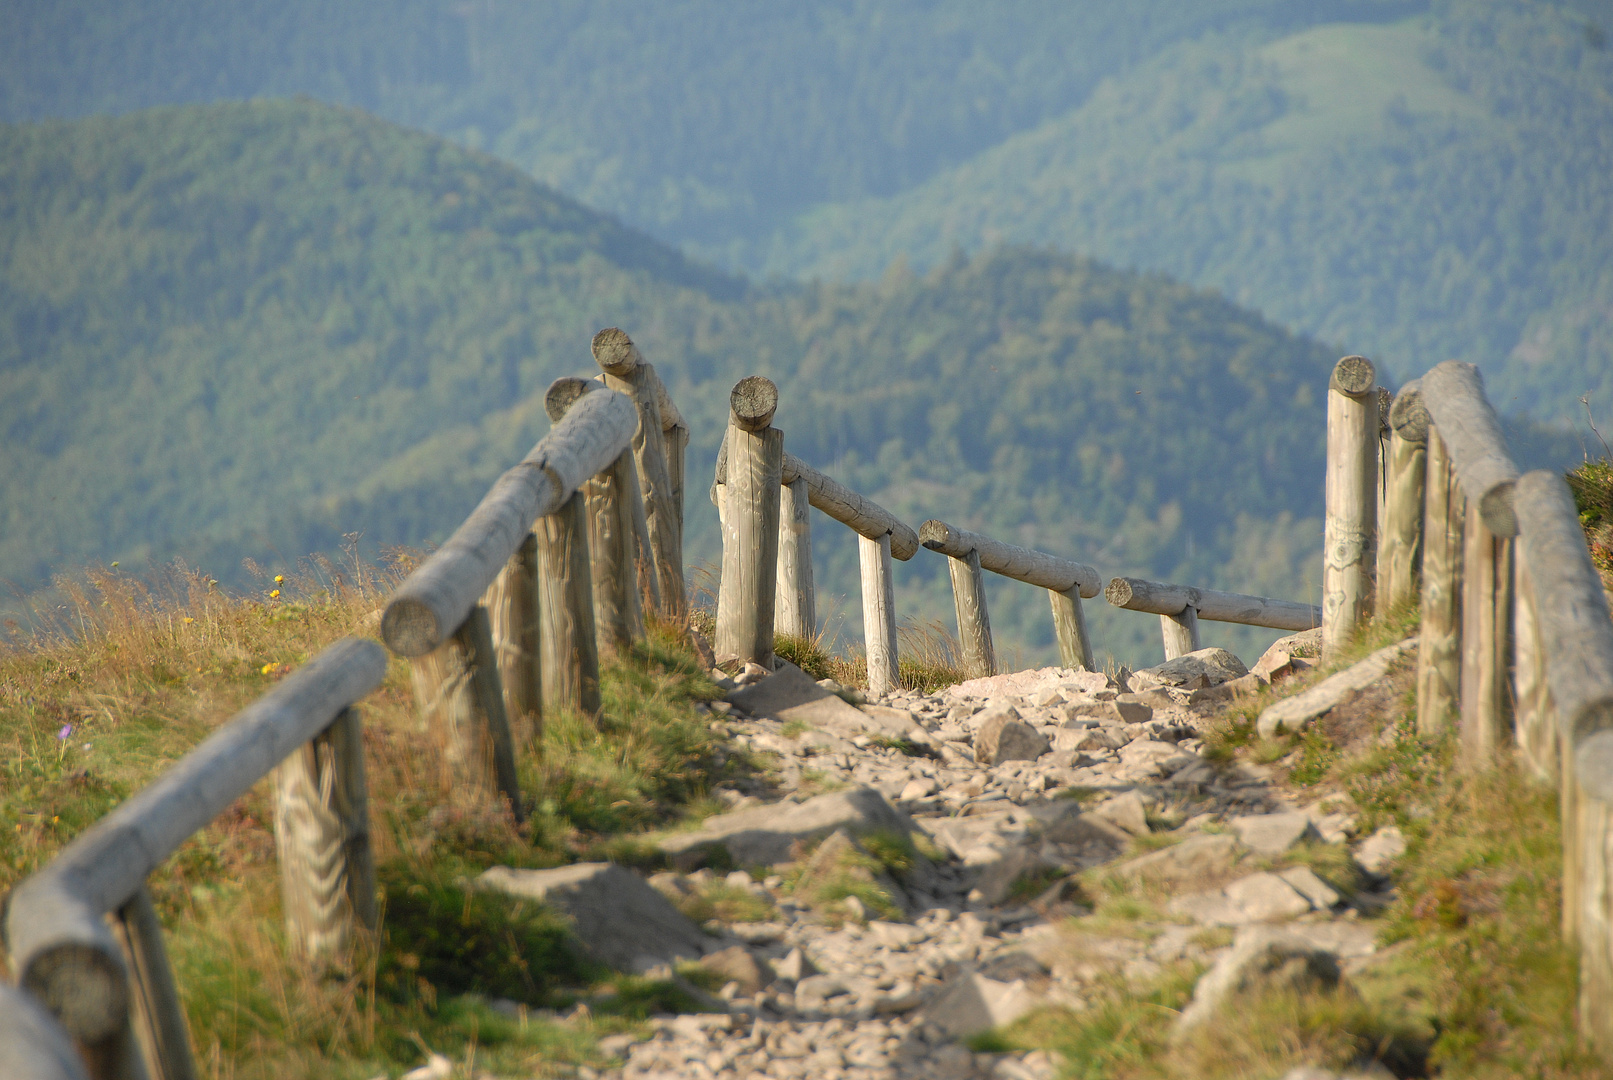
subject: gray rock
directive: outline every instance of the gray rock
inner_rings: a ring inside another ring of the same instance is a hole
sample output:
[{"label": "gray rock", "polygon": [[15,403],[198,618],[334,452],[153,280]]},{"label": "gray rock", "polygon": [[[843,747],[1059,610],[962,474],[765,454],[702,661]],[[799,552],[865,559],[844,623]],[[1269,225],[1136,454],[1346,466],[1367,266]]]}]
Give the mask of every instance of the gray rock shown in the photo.
[{"label": "gray rock", "polygon": [[1191,894],[1173,899],[1167,908],[1174,913],[1185,915],[1204,925],[1236,926],[1294,918],[1312,910],[1312,902],[1293,885],[1277,874],[1263,872],[1244,877],[1228,885],[1223,889]]},{"label": "gray rock", "polygon": [[1239,658],[1225,649],[1211,647],[1195,651],[1172,659],[1162,664],[1136,672],[1129,686],[1135,691],[1163,686],[1191,690],[1217,686],[1247,674],[1248,670]]},{"label": "gray rock", "polygon": [[747,865],[771,865],[789,860],[795,842],[816,840],[842,828],[854,836],[876,831],[887,831],[906,837],[914,826],[910,819],[890,804],[877,789],[864,786],[827,793],[799,803],[786,802],[754,807],[708,818],[696,831],[666,835],[659,841],[659,849],[675,859],[695,857],[718,846],[725,847],[735,862]]},{"label": "gray rock", "polygon": [[947,985],[925,1010],[925,1018],[952,1038],[962,1038],[1010,1024],[1038,1005],[1037,997],[1027,989],[1022,981],[1002,982],[977,974],[966,974]]},{"label": "gray rock", "polygon": [[936,793],[938,789],[937,781],[932,778],[923,777],[910,780],[903,788],[899,796],[900,800],[905,802],[928,798]]},{"label": "gray rock", "polygon": [[806,978],[818,973],[816,968],[799,947],[794,947],[784,957],[773,965],[777,977],[797,983]]},{"label": "gray rock", "polygon": [[857,708],[865,716],[865,728],[872,734],[878,734],[892,739],[903,738],[916,726],[916,719],[910,710],[879,705],[865,704]]},{"label": "gray rock", "polygon": [[1092,813],[1134,836],[1147,835],[1150,830],[1146,818],[1146,808],[1139,794],[1135,791],[1130,791],[1108,800],[1094,809]]},{"label": "gray rock", "polygon": [[1232,819],[1230,824],[1244,845],[1257,853],[1272,856],[1282,854],[1304,839],[1322,839],[1315,829],[1309,814],[1299,811],[1288,813],[1240,816]]},{"label": "gray rock", "polygon": [[1394,826],[1386,826],[1379,829],[1359,845],[1354,853],[1355,861],[1366,871],[1373,874],[1382,874],[1406,851],[1406,843],[1400,830]]},{"label": "gray rock", "polygon": [[1014,710],[1010,709],[996,714],[977,729],[974,741],[976,761],[993,766],[1011,760],[1034,760],[1050,749],[1049,739],[1029,725],[1007,715]]},{"label": "gray rock", "polygon": [[1329,989],[1340,984],[1341,973],[1335,956],[1293,935],[1264,928],[1241,931],[1233,945],[1198,982],[1191,1002],[1176,1021],[1176,1034],[1181,1035],[1206,1022],[1237,997],[1270,990],[1296,993]]},{"label": "gray rock", "polygon": [[620,970],[641,972],[655,966],[679,960],[696,960],[716,944],[648,883],[625,868],[612,863],[583,863],[547,870],[524,870],[493,866],[476,879],[478,887],[545,902],[568,916],[580,945],[601,962]]},{"label": "gray rock", "polygon": [[1111,700],[1070,706],[1068,712],[1073,716],[1089,716],[1097,719],[1102,723],[1119,724],[1142,723],[1152,718],[1153,710],[1151,705],[1135,700],[1135,695],[1119,695]]},{"label": "gray rock", "polygon": [[1308,867],[1300,866],[1288,868],[1278,872],[1279,876],[1303,896],[1318,910],[1329,910],[1342,900],[1339,894]]},{"label": "gray rock", "polygon": [[737,982],[742,994],[752,995],[775,980],[773,972],[748,949],[742,945],[735,945],[708,955],[699,962],[700,966],[728,981]]},{"label": "gray rock", "polygon": [[1053,733],[1052,742],[1053,749],[1061,751],[1093,752],[1098,751],[1117,751],[1126,744],[1125,739],[1112,729],[1078,727],[1058,729]]},{"label": "gray rock", "polygon": [[983,864],[978,868],[975,889],[968,895],[972,900],[995,907],[1007,900],[1016,882],[1023,876],[1038,869],[1042,864],[1040,857],[1023,846],[1007,849],[997,861]]},{"label": "gray rock", "polygon": [[1180,888],[1213,883],[1228,877],[1239,857],[1239,845],[1233,836],[1219,834],[1192,836],[1178,844],[1128,860],[1113,867],[1113,872],[1125,879]]},{"label": "gray rock", "polygon": [[1284,731],[1291,732],[1297,731],[1362,690],[1381,679],[1398,660],[1415,649],[1419,639],[1414,636],[1403,641],[1378,650],[1349,668],[1334,674],[1293,696],[1278,701],[1263,710],[1257,722],[1257,729],[1262,737],[1271,738]]},{"label": "gray rock", "polygon": [[751,716],[768,716],[786,724],[796,722],[845,734],[856,734],[866,732],[874,724],[868,716],[821,686],[795,665],[784,662],[780,670],[727,696],[727,701]]}]

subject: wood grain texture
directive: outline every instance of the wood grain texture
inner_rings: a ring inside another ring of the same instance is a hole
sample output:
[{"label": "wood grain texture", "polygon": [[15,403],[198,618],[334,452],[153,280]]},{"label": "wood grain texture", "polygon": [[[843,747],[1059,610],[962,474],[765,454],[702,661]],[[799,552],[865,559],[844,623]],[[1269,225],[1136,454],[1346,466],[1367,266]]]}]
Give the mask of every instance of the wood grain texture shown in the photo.
[{"label": "wood grain texture", "polygon": [[971,548],[961,557],[947,557],[964,670],[966,678],[980,678],[995,674],[995,656],[979,552]]},{"label": "wood grain texture", "polygon": [[1434,737],[1451,723],[1460,698],[1462,654],[1461,643],[1461,609],[1465,502],[1452,470],[1446,448],[1437,428],[1429,429],[1427,444],[1421,622],[1417,683],[1418,731],[1426,737]]},{"label": "wood grain texture", "polygon": [[634,513],[629,501],[640,496],[630,485],[633,477],[631,452],[625,452],[611,468],[599,474],[584,487],[595,626],[601,655],[626,656],[633,642],[644,636],[644,624],[638,585],[637,550]]},{"label": "wood grain texture", "polygon": [[859,535],[859,556],[869,693],[876,696],[884,695],[897,686],[900,682],[896,615],[894,597],[891,536],[887,534],[875,540]]},{"label": "wood grain texture", "polygon": [[517,821],[523,818],[511,736],[486,609],[478,605],[449,639],[434,652],[411,662],[412,683],[417,703],[440,756],[440,779],[443,792],[491,801],[506,800]]},{"label": "wood grain texture", "polygon": [[762,376],[752,376],[743,377],[732,389],[730,396],[730,425],[744,432],[757,433],[769,427],[776,411],[778,400],[777,387],[772,381]]},{"label": "wood grain texture", "polygon": [[1060,592],[1078,587],[1082,597],[1095,597],[1102,589],[1102,576],[1093,568],[1079,562],[1003,542],[932,519],[922,525],[919,532],[920,543],[927,549],[955,558],[965,558],[970,551],[977,552],[983,569],[1033,585]]},{"label": "wood grain texture", "polygon": [[0,980],[0,1075],[11,1080],[91,1080],[82,1057],[71,1036],[48,1010],[23,990]]},{"label": "wood grain texture", "polygon": [[1312,605],[1205,589],[1138,578],[1117,577],[1110,580],[1104,591],[1105,599],[1110,605],[1128,610],[1175,616],[1191,606],[1199,619],[1237,623],[1298,632],[1321,625],[1321,609]]},{"label": "wood grain texture", "polygon": [[534,530],[538,538],[540,635],[540,690],[545,714],[565,708],[593,715],[600,709],[599,660],[592,595],[591,570],[584,498],[579,491],[557,511],[538,520]]},{"label": "wood grain texture", "polygon": [[1511,457],[1497,417],[1484,392],[1482,376],[1475,365],[1450,360],[1433,367],[1421,380],[1422,395],[1434,425],[1438,428],[1448,450],[1452,466],[1469,502],[1476,504],[1481,519],[1494,535],[1505,538],[1516,535],[1519,521],[1513,509],[1513,488],[1520,472]]},{"label": "wood grain texture", "polygon": [[1067,668],[1091,671],[1099,670],[1095,663],[1089,634],[1084,615],[1079,587],[1061,592],[1048,590],[1052,611],[1056,638],[1059,648],[1061,665]]},{"label": "wood grain texture", "polygon": [[1510,540],[1496,537],[1484,524],[1474,502],[1467,501],[1464,528],[1460,713],[1461,759],[1467,768],[1480,769],[1493,766],[1503,746],[1512,744],[1509,678],[1512,573]]},{"label": "wood grain texture", "polygon": [[129,966],[132,1004],[131,1023],[149,1076],[156,1080],[199,1080],[188,1024],[166,952],[162,927],[148,890],[142,886],[124,906],[118,915]]},{"label": "wood grain texture", "polygon": [[513,741],[518,746],[527,746],[541,727],[541,707],[539,686],[536,536],[529,533],[484,594],[481,603],[488,613],[494,651]]},{"label": "wood grain texture", "polygon": [[811,538],[810,497],[807,482],[798,478],[794,483],[780,485],[779,533],[775,601],[775,631],[779,634],[814,639],[817,632]]},{"label": "wood grain texture", "polygon": [[1377,474],[1380,418],[1372,365],[1364,357],[1343,357],[1335,367],[1327,397],[1327,446],[1322,621],[1324,658],[1334,656],[1349,642],[1371,613],[1376,544]]},{"label": "wood grain texture", "polygon": [[336,714],[380,684],[386,671],[386,652],[374,641],[346,639],[327,648],[240,713],[151,783],[71,841],[48,866],[14,887],[6,915],[6,935],[12,971],[78,1037],[93,1043],[107,1038],[126,1021],[128,1010],[124,964],[102,916],[122,907],[155,868],[298,747],[329,726]]},{"label": "wood grain texture", "polygon": [[[627,447],[639,425],[634,401],[619,394],[587,393],[520,463],[502,475],[463,524],[401,584],[382,615],[382,637],[396,654],[408,657],[423,656],[438,647],[462,622],[528,534],[535,519],[551,512],[593,475],[609,465]],[[664,468],[660,474],[665,489]]]},{"label": "wood grain texture", "polygon": [[1167,661],[1197,650],[1201,647],[1197,611],[1194,607],[1188,606],[1176,614],[1160,614],[1164,653]]},{"label": "wood grain texture", "polygon": [[1557,715],[1546,682],[1547,659],[1539,631],[1532,583],[1525,558],[1514,558],[1514,619],[1513,644],[1514,732],[1519,753],[1526,765],[1539,780],[1554,787],[1559,783],[1561,760]]},{"label": "wood grain texture", "polygon": [[649,544],[655,562],[660,613],[680,624],[687,616],[687,599],[682,559],[682,504],[675,500],[661,407],[666,391],[652,365],[644,360],[625,333],[616,328],[607,328],[595,336],[592,347],[595,359],[603,371],[606,386],[630,396],[639,418],[631,440],[645,513]]},{"label": "wood grain texture", "polygon": [[713,648],[719,658],[734,657],[770,668],[773,659],[774,607],[776,601],[783,448],[783,434],[773,427],[753,432],[742,429],[736,412],[728,428],[729,473],[724,495],[723,550]]},{"label": "wood grain texture", "polygon": [[1407,442],[1426,444],[1431,419],[1423,397],[1420,379],[1413,379],[1404,384],[1394,398],[1390,409],[1388,421],[1390,429]]},{"label": "wood grain texture", "polygon": [[1376,610],[1379,616],[1414,601],[1419,596],[1426,481],[1426,429],[1422,441],[1406,440],[1397,429],[1390,434],[1386,459],[1387,469],[1384,486],[1384,514],[1377,552]]}]

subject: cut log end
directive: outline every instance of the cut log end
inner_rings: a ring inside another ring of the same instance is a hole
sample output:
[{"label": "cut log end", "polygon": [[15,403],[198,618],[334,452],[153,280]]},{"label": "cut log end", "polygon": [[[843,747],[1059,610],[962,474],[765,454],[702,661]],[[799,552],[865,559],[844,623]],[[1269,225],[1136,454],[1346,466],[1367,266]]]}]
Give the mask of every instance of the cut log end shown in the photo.
[{"label": "cut log end", "polygon": [[770,424],[776,411],[778,396],[776,385],[764,376],[749,376],[739,381],[731,391],[730,402],[733,422],[744,431],[754,432],[765,430]]},{"label": "cut log end", "polygon": [[46,948],[29,959],[20,983],[53,1013],[73,1037],[86,1044],[99,1043],[121,1030],[129,1014],[128,978],[117,958],[87,943],[75,942]]},{"label": "cut log end", "polygon": [[[1574,768],[1584,794],[1605,803],[1613,805],[1613,731],[1605,728],[1583,739],[1574,754]],[[1583,722],[1613,724],[1613,703],[1604,703],[1597,712],[1601,715],[1580,718]]]},{"label": "cut log end", "polygon": [[383,640],[392,652],[402,657],[416,657],[425,655],[439,646],[446,636],[430,607],[421,601],[407,597],[393,599],[386,608],[381,621],[381,633]]},{"label": "cut log end", "polygon": [[1113,606],[1120,608],[1124,608],[1132,602],[1133,596],[1132,584],[1127,579],[1118,577],[1110,580],[1104,591],[1106,601]]},{"label": "cut log end", "polygon": [[642,362],[639,352],[629,336],[619,328],[611,327],[599,331],[592,340],[591,352],[601,369],[613,375],[624,376],[631,374]]},{"label": "cut log end", "polygon": [[1426,443],[1430,422],[1430,416],[1418,382],[1414,380],[1403,387],[1392,403],[1389,416],[1390,427],[1405,441],[1413,443]]},{"label": "cut log end", "polygon": [[552,382],[545,394],[545,410],[551,422],[558,422],[575,403],[579,399],[591,390],[599,388],[599,383],[577,377],[561,377]]},{"label": "cut log end", "polygon": [[1514,504],[1515,481],[1507,480],[1493,487],[1481,497],[1479,506],[1480,516],[1488,530],[1497,537],[1507,538],[1517,536],[1519,529]]},{"label": "cut log end", "polygon": [[1351,396],[1361,396],[1371,390],[1375,382],[1375,370],[1372,362],[1363,356],[1353,355],[1340,359],[1335,366],[1330,382],[1330,388]]},{"label": "cut log end", "polygon": [[949,539],[951,531],[948,525],[938,520],[932,519],[922,523],[918,533],[920,545],[930,550],[941,550],[949,546]]}]

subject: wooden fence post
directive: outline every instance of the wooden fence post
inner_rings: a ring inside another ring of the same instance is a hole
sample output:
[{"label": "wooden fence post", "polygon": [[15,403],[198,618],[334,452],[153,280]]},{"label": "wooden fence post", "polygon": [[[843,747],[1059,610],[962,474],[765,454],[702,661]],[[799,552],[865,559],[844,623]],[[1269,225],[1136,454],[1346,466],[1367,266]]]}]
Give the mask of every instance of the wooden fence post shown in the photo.
[{"label": "wooden fence post", "polygon": [[[631,505],[642,498],[636,480],[631,450],[624,451],[611,466],[592,477],[581,489],[585,497],[595,628],[602,650],[621,656],[631,647],[632,641],[643,636],[644,626],[639,590],[637,523],[643,508]],[[578,378],[561,378],[552,383],[545,396],[545,408],[552,422],[559,422],[574,402],[597,385]]]},{"label": "wooden fence post", "polygon": [[1323,656],[1333,656],[1346,644],[1370,613],[1376,526],[1379,403],[1374,389],[1375,371],[1370,361],[1360,356],[1346,356],[1337,363],[1329,383],[1327,423],[1325,554],[1323,573]]},{"label": "wooden fence post", "polygon": [[585,498],[580,490],[552,514],[539,519],[534,530],[538,538],[540,692],[545,714],[560,709],[574,709],[592,715],[600,709],[599,659],[593,603]]},{"label": "wooden fence post", "polygon": [[811,540],[809,485],[805,479],[797,478],[792,483],[781,484],[775,610],[776,633],[812,640],[817,634]]},{"label": "wooden fence post", "polygon": [[513,742],[518,746],[527,746],[541,726],[538,659],[537,564],[537,538],[530,533],[483,595],[482,604],[488,611],[492,640]]},{"label": "wooden fence post", "polygon": [[1512,622],[1512,542],[1494,535],[1481,518],[1478,504],[1470,500],[1466,505],[1464,536],[1460,696],[1462,758],[1467,768],[1478,769],[1492,765],[1501,746],[1507,741],[1510,720],[1508,674],[1511,649],[1509,633]]},{"label": "wooden fence post", "polygon": [[90,1080],[81,1054],[72,1037],[59,1021],[27,992],[0,980],[0,1075],[15,1080]]},{"label": "wooden fence post", "polygon": [[777,406],[777,386],[762,376],[749,376],[735,385],[730,396],[727,473],[724,495],[723,554],[713,649],[720,660],[732,657],[772,667],[783,460],[783,433],[770,426]]},{"label": "wooden fence post", "polygon": [[1189,605],[1176,615],[1160,615],[1165,659],[1168,661],[1201,648],[1197,608]]},{"label": "wooden fence post", "polygon": [[963,557],[948,556],[947,560],[952,588],[964,669],[967,678],[979,678],[995,674],[995,656],[979,553],[971,548]]},{"label": "wooden fence post", "polygon": [[1514,551],[1514,634],[1515,738],[1524,760],[1540,780],[1554,786],[1560,782],[1561,752],[1557,718],[1546,680],[1547,659],[1541,639],[1533,587],[1526,560]]},{"label": "wooden fence post", "polygon": [[1061,665],[1067,668],[1090,671],[1097,671],[1085,619],[1079,585],[1073,585],[1067,590],[1048,590],[1052,611],[1056,639],[1059,645]]},{"label": "wooden fence post", "polygon": [[1415,380],[1405,385],[1393,401],[1389,416],[1390,433],[1387,454],[1383,520],[1379,538],[1377,569],[1377,612],[1380,616],[1417,598],[1422,554],[1429,415],[1422,401],[1420,384]]},{"label": "wooden fence post", "polygon": [[520,821],[523,814],[516,775],[513,748],[486,608],[476,605],[453,635],[437,649],[410,662],[415,698],[442,754],[442,781],[445,791],[469,790],[490,798],[502,795],[509,803],[513,815]]},{"label": "wooden fence post", "polygon": [[1447,448],[1436,426],[1428,430],[1426,468],[1422,603],[1417,683],[1418,731],[1425,737],[1434,737],[1446,728],[1457,706],[1462,679],[1461,608],[1463,569],[1463,523],[1465,501],[1452,468]]},{"label": "wooden fence post", "polygon": [[900,679],[890,533],[875,540],[859,535],[859,555],[869,694],[876,696],[887,694],[899,684]]},{"label": "wooden fence post", "polygon": [[361,721],[355,708],[344,709],[326,730],[293,752],[275,769],[275,836],[288,941],[295,954],[318,967],[344,967],[356,926],[373,932],[376,922],[375,883],[370,841]]},{"label": "wooden fence post", "polygon": [[151,1080],[198,1080],[188,1025],[169,964],[160,923],[147,888],[143,885],[119,912],[117,917],[129,964],[132,1027]]},{"label": "wooden fence post", "polygon": [[658,582],[662,614],[680,624],[688,615],[682,563],[681,511],[675,504],[660,407],[665,390],[651,365],[646,363],[627,334],[616,328],[608,328],[595,335],[591,348],[597,363],[605,373],[606,386],[630,395],[639,413],[639,425],[632,440]]}]

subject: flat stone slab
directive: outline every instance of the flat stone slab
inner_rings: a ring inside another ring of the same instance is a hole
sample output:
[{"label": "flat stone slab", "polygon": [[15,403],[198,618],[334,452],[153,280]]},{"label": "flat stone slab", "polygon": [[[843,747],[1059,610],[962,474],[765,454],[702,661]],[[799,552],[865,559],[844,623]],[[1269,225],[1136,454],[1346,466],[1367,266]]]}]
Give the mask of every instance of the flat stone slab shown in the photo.
[{"label": "flat stone slab", "polygon": [[1021,981],[1003,982],[977,974],[968,974],[960,977],[941,991],[924,1012],[925,1018],[953,1038],[961,1038],[1008,1025],[1039,1005],[1038,999]]},{"label": "flat stone slab", "polygon": [[881,728],[868,715],[819,685],[797,666],[786,663],[780,670],[727,696],[726,701],[751,716],[766,716],[786,724],[796,722],[844,734],[856,734]]},{"label": "flat stone slab", "polygon": [[1281,733],[1297,731],[1384,676],[1396,660],[1416,648],[1419,639],[1415,636],[1379,650],[1352,666],[1331,676],[1295,695],[1276,702],[1262,712],[1257,723],[1258,732],[1263,737],[1269,738]]},{"label": "flat stone slab", "polygon": [[1325,989],[1339,985],[1341,973],[1337,959],[1332,953],[1290,933],[1263,927],[1240,931],[1232,947],[1198,980],[1192,1000],[1176,1021],[1175,1034],[1179,1036],[1208,1021],[1218,1012],[1235,1004],[1237,998],[1263,991],[1301,992],[1308,989]]},{"label": "flat stone slab", "polygon": [[1211,834],[1187,838],[1178,844],[1128,860],[1113,867],[1112,871],[1122,878],[1160,885],[1183,887],[1223,880],[1230,874],[1241,853],[1240,846],[1233,836],[1221,834]]},{"label": "flat stone slab", "polygon": [[749,808],[708,818],[696,831],[666,835],[658,842],[660,850],[673,857],[724,847],[736,863],[743,865],[772,865],[790,860],[793,844],[821,839],[840,828],[855,836],[883,830],[906,838],[914,827],[911,819],[891,805],[878,789],[863,786],[832,792],[797,803],[788,801]]},{"label": "flat stone slab", "polygon": [[1186,915],[1205,925],[1237,926],[1290,919],[1306,914],[1318,907],[1328,907],[1337,902],[1338,895],[1306,868],[1292,868],[1279,873],[1261,872],[1238,879],[1221,890],[1191,894],[1174,899],[1167,908],[1174,913]]},{"label": "flat stone slab", "polygon": [[578,941],[597,960],[619,970],[637,972],[681,960],[696,960],[719,946],[646,881],[615,863],[582,863],[542,871],[493,866],[475,879],[478,887],[543,902],[561,911],[571,922]]},{"label": "flat stone slab", "polygon": [[1272,856],[1281,855],[1304,839],[1321,839],[1309,815],[1301,810],[1287,813],[1239,816],[1231,819],[1230,824],[1244,845],[1257,853]]}]

